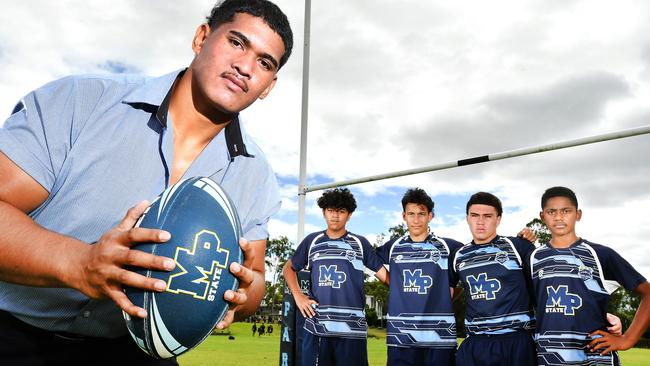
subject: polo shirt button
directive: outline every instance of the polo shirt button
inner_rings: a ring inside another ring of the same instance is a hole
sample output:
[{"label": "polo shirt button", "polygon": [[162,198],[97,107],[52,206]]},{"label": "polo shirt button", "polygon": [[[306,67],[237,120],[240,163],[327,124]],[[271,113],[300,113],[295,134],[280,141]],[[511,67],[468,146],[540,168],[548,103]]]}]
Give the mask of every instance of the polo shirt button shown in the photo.
[{"label": "polo shirt button", "polygon": [[87,310],[83,312],[82,316],[85,318],[89,318],[91,314],[91,312]]}]

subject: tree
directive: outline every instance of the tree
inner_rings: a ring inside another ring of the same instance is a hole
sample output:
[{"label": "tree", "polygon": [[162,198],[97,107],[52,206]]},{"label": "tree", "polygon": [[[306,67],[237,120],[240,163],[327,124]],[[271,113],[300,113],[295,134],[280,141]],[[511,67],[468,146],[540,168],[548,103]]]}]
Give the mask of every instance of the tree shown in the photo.
[{"label": "tree", "polygon": [[269,271],[273,273],[273,279],[272,283],[276,284],[282,272],[282,269],[287,261],[292,255],[294,251],[292,242],[285,236],[281,236],[278,238],[270,239],[267,243],[265,263],[269,270]]},{"label": "tree", "polygon": [[405,224],[401,223],[397,225],[390,228],[389,229],[390,238],[392,239],[397,238],[403,236],[407,233],[407,228]]},{"label": "tree", "polygon": [[527,223],[526,227],[532,230],[537,237],[536,243],[539,244],[546,243],[550,242],[551,238],[551,234],[548,228],[542,220],[538,218],[534,218],[534,219]]},{"label": "tree", "polygon": [[285,236],[279,236],[281,237],[268,240],[266,251],[265,264],[273,274],[272,277],[272,282],[267,282],[265,294],[265,299],[270,306],[271,313],[274,313],[275,303],[282,303],[282,287],[283,281],[279,281],[284,266],[294,252],[293,243]]},{"label": "tree", "polygon": [[[382,305],[382,314],[377,314],[375,309],[372,309],[372,313],[366,311],[366,318],[369,325],[377,325],[378,318],[382,315],[386,315],[387,310],[388,296],[388,287],[380,281],[376,280],[371,280],[367,279],[364,283],[364,290],[366,295],[373,296],[378,303],[379,301]],[[366,309],[370,309],[367,306],[366,304]],[[373,313],[374,317],[370,315]]]},{"label": "tree", "polygon": [[265,281],[265,287],[264,302],[269,305],[271,314],[276,314],[274,309],[275,305],[282,303],[283,292],[282,289],[285,281],[281,280],[274,284],[269,281]]}]

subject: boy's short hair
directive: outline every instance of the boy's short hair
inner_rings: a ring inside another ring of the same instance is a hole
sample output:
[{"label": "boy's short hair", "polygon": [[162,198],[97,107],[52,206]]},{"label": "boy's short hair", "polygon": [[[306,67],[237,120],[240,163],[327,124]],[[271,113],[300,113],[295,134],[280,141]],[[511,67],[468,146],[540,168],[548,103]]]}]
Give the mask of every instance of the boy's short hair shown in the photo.
[{"label": "boy's short hair", "polygon": [[346,209],[350,213],[354,212],[357,206],[356,201],[354,197],[350,191],[346,188],[334,188],[336,189],[327,190],[318,198],[317,202],[318,206],[322,209],[332,208],[339,209]]},{"label": "boy's short hair", "polygon": [[570,189],[566,187],[560,186],[556,186],[547,189],[542,196],[541,201],[541,206],[542,210],[543,210],[548,200],[555,197],[564,197],[570,200],[577,210],[578,208],[578,201],[576,196],[574,192]]},{"label": "boy's short hair", "polygon": [[207,17],[206,21],[211,30],[215,30],[220,25],[231,22],[237,13],[244,13],[260,18],[274,31],[280,36],[283,42],[285,50],[279,62],[279,69],[285,64],[291,54],[293,45],[293,34],[288,20],[286,16],[277,5],[267,0],[225,0],[223,1],[218,1],[211,11],[211,14]]},{"label": "boy's short hair", "polygon": [[430,196],[423,189],[415,187],[407,190],[402,199],[401,204],[402,202],[403,211],[405,212],[407,204],[411,203],[412,204],[424,205],[427,209],[428,212],[432,212],[434,207],[434,203]]},{"label": "boy's short hair", "polygon": [[497,212],[497,216],[501,218],[503,211],[502,204],[499,198],[492,194],[487,192],[477,192],[471,196],[467,203],[466,208],[466,214],[468,214],[470,206],[476,204],[481,204],[491,206],[495,208]]}]

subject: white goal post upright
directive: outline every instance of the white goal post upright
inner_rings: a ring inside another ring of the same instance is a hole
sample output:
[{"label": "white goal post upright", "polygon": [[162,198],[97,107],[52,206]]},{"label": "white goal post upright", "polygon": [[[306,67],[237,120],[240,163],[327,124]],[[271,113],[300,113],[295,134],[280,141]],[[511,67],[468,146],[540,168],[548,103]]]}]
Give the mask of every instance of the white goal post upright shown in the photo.
[{"label": "white goal post upright", "polygon": [[311,9],[311,0],[305,0],[304,28],[303,59],[302,82],[302,96],[301,119],[300,154],[299,183],[298,187],[299,207],[297,242],[298,243],[303,239],[304,235],[305,200],[306,168],[307,140],[308,120],[308,107],[309,85],[309,68],[310,46],[310,31]]}]

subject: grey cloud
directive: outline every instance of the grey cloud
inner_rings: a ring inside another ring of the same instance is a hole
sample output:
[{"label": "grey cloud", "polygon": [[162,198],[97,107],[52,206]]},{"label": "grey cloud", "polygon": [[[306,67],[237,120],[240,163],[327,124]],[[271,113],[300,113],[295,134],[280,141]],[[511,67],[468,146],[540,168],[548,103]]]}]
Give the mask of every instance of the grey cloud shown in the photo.
[{"label": "grey cloud", "polygon": [[577,76],[557,83],[544,90],[533,92],[512,93],[489,96],[484,101],[487,108],[495,118],[508,124],[524,123],[529,124],[534,124],[536,132],[540,134],[546,134],[560,131],[564,134],[580,131],[584,126],[591,125],[599,119],[607,102],[624,96],[629,93],[629,88],[626,82],[619,77],[606,72],[598,72]]},{"label": "grey cloud", "polygon": [[[396,139],[405,148],[431,145],[430,141],[436,141],[437,149],[450,159],[504,151],[574,138],[588,135],[601,121],[603,111],[608,102],[626,96],[629,92],[629,88],[625,81],[614,75],[602,72],[581,75],[560,81],[540,90],[503,93],[494,94],[485,98],[478,109],[479,113],[472,116],[452,116],[430,117],[430,122],[423,127],[404,131],[400,139]],[[414,159],[418,159],[418,154],[414,153]]]}]

